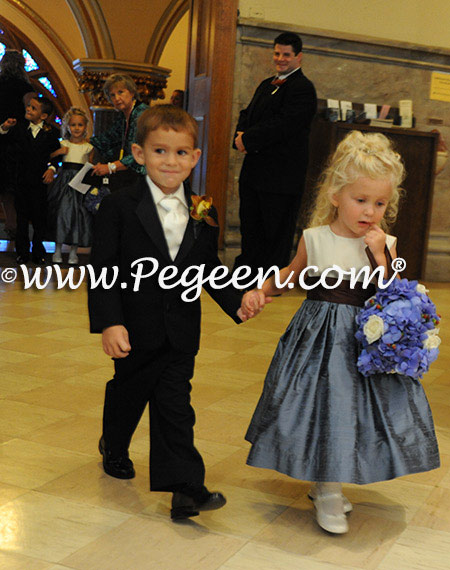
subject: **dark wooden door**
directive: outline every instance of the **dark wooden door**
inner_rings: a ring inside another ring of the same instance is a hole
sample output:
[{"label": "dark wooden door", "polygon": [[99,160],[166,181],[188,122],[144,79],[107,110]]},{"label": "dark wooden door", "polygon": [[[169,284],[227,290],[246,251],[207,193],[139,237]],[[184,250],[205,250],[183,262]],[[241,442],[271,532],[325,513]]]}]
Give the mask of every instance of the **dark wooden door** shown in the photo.
[{"label": "dark wooden door", "polygon": [[[197,121],[199,128],[199,146],[202,150],[202,156],[193,174],[191,182],[193,191],[201,195],[205,194],[213,197],[213,201],[219,212],[219,222],[223,232],[225,215],[231,124],[231,115],[237,12],[237,0],[191,0],[190,11],[190,23],[187,92],[188,103],[187,108]],[[223,239],[221,234],[220,246]]]}]

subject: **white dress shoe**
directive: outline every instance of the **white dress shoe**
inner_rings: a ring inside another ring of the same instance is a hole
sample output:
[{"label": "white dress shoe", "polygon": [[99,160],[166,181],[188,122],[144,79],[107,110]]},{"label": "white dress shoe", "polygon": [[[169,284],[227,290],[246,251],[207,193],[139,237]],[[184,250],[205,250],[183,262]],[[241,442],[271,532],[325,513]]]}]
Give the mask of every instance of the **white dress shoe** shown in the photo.
[{"label": "white dress shoe", "polygon": [[55,263],[62,263],[62,257],[60,253],[55,252],[52,256],[52,262]]},{"label": "white dress shoe", "polygon": [[331,494],[323,494],[319,495],[313,500],[316,511],[316,518],[319,526],[330,533],[341,534],[348,532],[349,529],[347,519],[345,515],[343,497],[341,493],[333,493]]},{"label": "white dress shoe", "polygon": [[[342,494],[344,513],[348,513],[352,511],[353,510],[353,506],[352,504],[344,494]],[[308,498],[313,501],[316,499],[317,495],[317,488],[315,484],[313,484],[310,489],[308,493]]]},{"label": "white dress shoe", "polygon": [[77,265],[79,261],[77,254],[72,254],[72,252],[69,254],[68,263],[72,265]]}]

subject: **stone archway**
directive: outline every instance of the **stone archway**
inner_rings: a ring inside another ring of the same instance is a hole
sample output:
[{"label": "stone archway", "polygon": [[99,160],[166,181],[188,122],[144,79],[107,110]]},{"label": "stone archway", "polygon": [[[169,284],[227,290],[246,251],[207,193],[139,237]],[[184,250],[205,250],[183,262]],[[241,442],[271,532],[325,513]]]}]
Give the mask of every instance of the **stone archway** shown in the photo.
[{"label": "stone archway", "polygon": [[147,48],[145,57],[145,61],[156,65],[158,64],[165,46],[169,38],[179,21],[189,9],[190,5],[189,0],[172,0],[164,12],[157,25],[153,33]]},{"label": "stone archway", "polygon": [[70,98],[63,83],[53,69],[48,60],[34,42],[33,42],[13,24],[0,16],[0,28],[3,32],[0,36],[0,41],[6,48],[15,49],[19,51],[26,50],[31,57],[29,70],[27,68],[27,74],[34,91],[48,97],[54,103],[56,116],[61,119],[71,104]]}]

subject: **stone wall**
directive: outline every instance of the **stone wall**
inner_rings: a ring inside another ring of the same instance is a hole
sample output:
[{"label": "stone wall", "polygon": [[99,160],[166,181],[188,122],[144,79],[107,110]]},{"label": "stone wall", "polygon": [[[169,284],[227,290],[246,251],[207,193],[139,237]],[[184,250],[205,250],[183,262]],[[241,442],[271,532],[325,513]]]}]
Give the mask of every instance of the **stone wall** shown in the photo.
[{"label": "stone wall", "polygon": [[[311,32],[300,26],[289,26],[248,19],[239,19],[238,30],[233,105],[233,129],[240,109],[247,106],[257,85],[266,77],[273,75],[272,58],[272,42],[278,33],[288,30],[297,32],[301,35],[304,45],[303,68],[304,74],[314,82],[319,99],[331,98],[361,103],[387,104],[397,108],[400,99],[412,99],[417,130],[428,131],[438,127],[450,149],[450,103],[429,99],[431,71],[450,72],[450,50],[439,50],[394,41],[378,40],[363,41],[360,36],[317,31]],[[426,279],[433,281],[450,281],[450,160],[443,171],[436,177],[434,193],[426,272]],[[225,240],[227,246],[239,246],[238,179],[243,157],[236,151],[231,150]]]}]

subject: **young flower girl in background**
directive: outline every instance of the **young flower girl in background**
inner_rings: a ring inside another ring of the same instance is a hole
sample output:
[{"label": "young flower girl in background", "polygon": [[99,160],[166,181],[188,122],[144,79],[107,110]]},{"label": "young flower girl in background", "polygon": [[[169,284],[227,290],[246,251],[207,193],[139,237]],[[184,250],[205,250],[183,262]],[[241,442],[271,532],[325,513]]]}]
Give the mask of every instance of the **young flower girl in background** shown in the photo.
[{"label": "young flower girl in background", "polygon": [[[252,444],[247,463],[252,466],[273,469],[297,479],[313,481],[309,496],[314,502],[318,524],[330,533],[348,532],[347,514],[353,506],[342,493],[341,483],[365,484],[390,479],[439,467],[439,455],[431,412],[421,383],[412,377],[395,374],[379,373],[366,377],[357,370],[358,344],[355,338],[357,327],[355,318],[366,300],[374,293],[374,284],[365,289],[360,281],[353,289],[345,279],[338,287],[331,289],[319,286],[307,291],[307,297],[280,340],[266,377],[263,391],[246,436]],[[387,278],[390,267],[389,255],[396,258],[396,238],[384,232],[394,222],[398,211],[399,186],[404,176],[404,169],[399,155],[394,152],[388,139],[380,134],[365,134],[353,130],[338,146],[324,174],[309,228],[304,231],[295,257],[289,266],[281,270],[280,282],[297,283],[303,269],[309,266],[306,283],[311,285],[319,279],[321,272],[335,265],[346,271],[370,265],[383,267]],[[276,294],[288,289],[287,283],[283,289],[277,288],[273,275],[265,281],[261,289],[248,292],[243,299],[243,309],[257,312]],[[328,281],[328,285],[337,285],[337,273]]]},{"label": "young flower girl in background", "polygon": [[78,264],[77,247],[91,247],[93,218],[91,213],[83,206],[83,194],[69,186],[69,182],[89,159],[94,147],[87,140],[87,128],[89,120],[86,114],[82,109],[72,107],[64,116],[62,123],[62,135],[61,148],[51,156],[62,155],[63,164],[54,183],[49,189],[49,226],[54,229],[54,238],[56,243],[55,252],[52,258],[53,263],[62,263],[62,244],[71,245],[68,264]]}]

